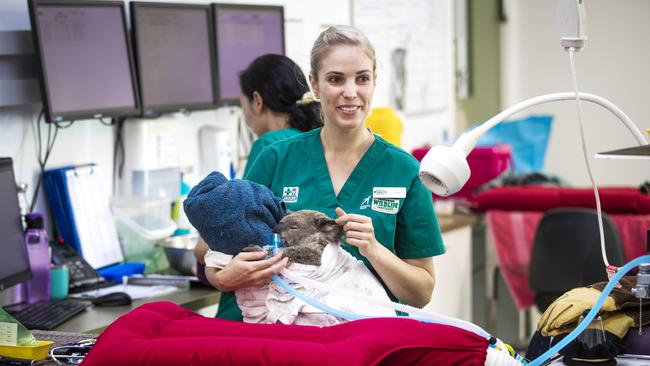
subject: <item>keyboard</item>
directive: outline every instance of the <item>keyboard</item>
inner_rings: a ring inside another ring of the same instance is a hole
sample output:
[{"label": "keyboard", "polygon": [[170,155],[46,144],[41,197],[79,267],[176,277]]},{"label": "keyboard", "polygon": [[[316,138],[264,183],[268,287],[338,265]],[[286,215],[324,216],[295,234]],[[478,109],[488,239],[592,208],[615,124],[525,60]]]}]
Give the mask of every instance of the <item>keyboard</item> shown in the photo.
[{"label": "keyboard", "polygon": [[77,344],[83,341],[95,340],[97,336],[96,334],[89,334],[74,332],[51,331],[45,330],[32,330],[31,332],[37,340],[43,340],[50,341],[54,342],[51,347],[55,347],[73,344]]},{"label": "keyboard", "polygon": [[91,304],[85,301],[62,300],[51,302],[39,302],[28,305],[14,312],[9,311],[11,315],[28,329],[32,329],[51,330],[55,328],[59,325],[83,311]]}]

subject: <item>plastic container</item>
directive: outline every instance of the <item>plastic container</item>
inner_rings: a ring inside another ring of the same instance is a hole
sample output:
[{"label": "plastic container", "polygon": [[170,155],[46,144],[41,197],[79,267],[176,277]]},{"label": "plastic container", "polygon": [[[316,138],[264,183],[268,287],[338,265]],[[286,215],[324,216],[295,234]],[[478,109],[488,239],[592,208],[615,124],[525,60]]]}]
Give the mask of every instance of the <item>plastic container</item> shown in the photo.
[{"label": "plastic container", "polygon": [[[467,158],[471,173],[468,181],[459,192],[448,197],[441,197],[433,194],[433,199],[445,199],[449,198],[458,199],[466,199],[471,197],[474,190],[484,184],[495,178],[508,169],[512,152],[510,145],[496,145],[487,147],[476,147],[470,153]],[[412,153],[415,158],[421,161],[431,147],[416,148]]]},{"label": "plastic container", "polygon": [[0,355],[14,358],[32,360],[40,361],[45,359],[49,353],[50,347],[53,343],[52,341],[37,340],[33,345],[21,346],[0,345]]},{"label": "plastic container", "polygon": [[120,198],[112,202],[112,209],[121,246],[126,262],[141,262],[146,264],[145,273],[153,273],[169,268],[169,263],[163,251],[157,244],[162,240],[172,235],[177,226],[171,218],[170,200],[164,199]]},{"label": "plastic container", "polygon": [[403,125],[399,116],[391,107],[378,107],[372,109],[365,122],[366,126],[374,133],[380,136],[387,141],[396,146],[401,147],[401,138],[403,131]]},{"label": "plastic container", "polygon": [[145,272],[145,263],[139,262],[127,262],[112,266],[111,266],[98,270],[98,273],[103,277],[110,281],[118,283],[122,283],[123,276],[129,276],[137,274],[141,274]]}]

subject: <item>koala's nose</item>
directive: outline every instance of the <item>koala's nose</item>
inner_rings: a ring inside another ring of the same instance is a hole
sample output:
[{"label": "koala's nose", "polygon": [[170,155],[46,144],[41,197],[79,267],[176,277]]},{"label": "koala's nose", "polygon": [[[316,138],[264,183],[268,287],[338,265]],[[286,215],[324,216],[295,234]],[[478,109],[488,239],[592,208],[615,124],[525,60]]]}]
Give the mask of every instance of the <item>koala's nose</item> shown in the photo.
[{"label": "koala's nose", "polygon": [[278,223],[273,229],[273,233],[280,233],[280,232],[282,229],[283,228],[283,224],[282,223]]}]

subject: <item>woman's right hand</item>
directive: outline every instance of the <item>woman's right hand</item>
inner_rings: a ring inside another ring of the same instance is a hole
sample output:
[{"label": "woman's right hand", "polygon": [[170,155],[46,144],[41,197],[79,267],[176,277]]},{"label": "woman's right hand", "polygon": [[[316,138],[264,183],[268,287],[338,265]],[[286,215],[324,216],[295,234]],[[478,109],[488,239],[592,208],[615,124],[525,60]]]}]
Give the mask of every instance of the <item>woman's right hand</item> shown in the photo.
[{"label": "woman's right hand", "polygon": [[206,271],[207,277],[214,286],[223,291],[231,291],[242,288],[251,287],[259,287],[267,284],[272,280],[272,276],[281,272],[287,266],[288,258],[282,258],[282,254],[278,253],[276,256],[265,259],[268,254],[265,250],[260,252],[242,252],[237,255],[222,269],[210,276]]}]

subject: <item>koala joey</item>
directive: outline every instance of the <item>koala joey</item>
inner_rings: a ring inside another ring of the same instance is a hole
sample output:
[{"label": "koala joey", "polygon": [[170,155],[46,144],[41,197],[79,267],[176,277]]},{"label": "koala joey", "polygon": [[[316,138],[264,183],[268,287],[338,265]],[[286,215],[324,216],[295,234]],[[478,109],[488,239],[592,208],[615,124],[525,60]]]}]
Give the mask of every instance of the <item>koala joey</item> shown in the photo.
[{"label": "koala joey", "polygon": [[[283,253],[283,257],[288,257],[291,262],[317,266],[321,264],[321,255],[327,244],[334,244],[338,245],[343,233],[343,227],[335,223],[335,221],[320,212],[312,210],[299,210],[285,215],[274,229],[275,233],[279,234],[284,244]],[[250,246],[243,249],[246,251],[254,251],[263,250],[258,246]]]}]

